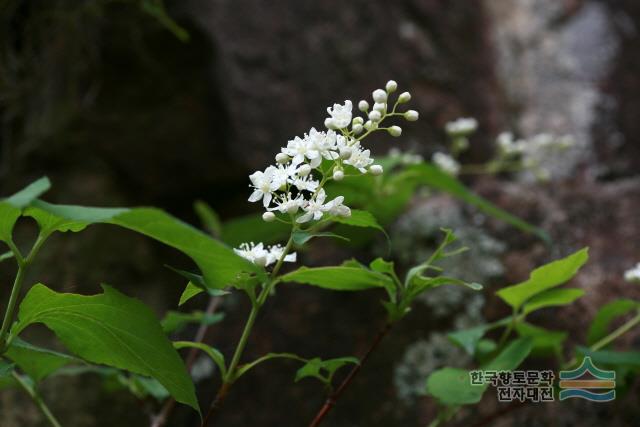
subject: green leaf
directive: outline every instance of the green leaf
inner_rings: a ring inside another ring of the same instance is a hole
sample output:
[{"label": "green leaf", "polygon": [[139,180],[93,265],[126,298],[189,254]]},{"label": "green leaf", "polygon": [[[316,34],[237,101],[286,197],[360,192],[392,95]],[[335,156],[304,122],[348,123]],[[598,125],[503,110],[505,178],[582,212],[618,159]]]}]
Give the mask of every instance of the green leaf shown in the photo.
[{"label": "green leaf", "polygon": [[521,337],[526,337],[530,338],[533,346],[533,350],[536,355],[558,354],[562,349],[562,345],[568,335],[566,332],[549,330],[524,322],[517,322],[515,329]]},{"label": "green leaf", "polygon": [[600,308],[593,320],[588,331],[587,338],[587,343],[591,345],[603,338],[607,335],[611,323],[617,318],[625,315],[636,309],[640,308],[640,304],[639,302],[627,299],[619,299],[604,305]]},{"label": "green leaf", "polygon": [[607,350],[603,350],[593,351],[586,347],[578,346],[576,349],[578,354],[582,355],[584,357],[588,356],[591,357],[592,361],[597,364],[601,364],[613,366],[625,366],[635,368],[640,368],[640,352],[636,351],[628,351],[624,352]]},{"label": "green leaf", "polygon": [[0,360],[0,380],[4,379],[11,376],[11,374],[15,367],[15,364],[11,363],[7,363],[7,362],[1,359]]},{"label": "green leaf", "polygon": [[303,245],[311,239],[317,237],[329,237],[339,239],[346,241],[349,241],[349,239],[343,236],[334,233],[328,232],[312,232],[301,230],[296,230],[293,234],[293,241],[296,245],[301,246]]},{"label": "green leaf", "polygon": [[525,303],[523,307],[523,313],[527,314],[543,308],[555,306],[561,306],[571,304],[586,293],[581,289],[552,289],[534,296]]},{"label": "green leaf", "polygon": [[584,248],[567,257],[544,265],[533,270],[528,280],[522,283],[504,288],[495,293],[513,308],[517,310],[528,300],[532,297],[545,291],[563,284],[572,278],[588,259],[588,248]]},{"label": "green leaf", "polygon": [[78,231],[91,224],[98,223],[107,223],[120,226],[147,236],[176,249],[191,257],[203,273],[205,283],[211,288],[222,288],[234,280],[242,271],[264,274],[261,269],[238,255],[230,248],[197,229],[158,209],[150,208],[94,208],[78,206],[49,204],[38,200],[33,202],[25,214],[32,216],[46,229],[52,231]]},{"label": "green leaf", "polygon": [[507,317],[498,321],[463,330],[456,331],[448,334],[447,335],[450,340],[465,350],[468,354],[473,355],[480,339],[489,331],[498,327],[508,325],[512,320],[512,316]]},{"label": "green leaf", "polygon": [[253,368],[259,364],[266,361],[277,358],[283,358],[290,359],[303,362],[307,362],[307,360],[296,355],[292,353],[269,353],[249,363],[240,366],[237,371],[235,376],[234,381],[236,380]]},{"label": "green leaf", "polygon": [[332,267],[318,267],[314,268],[302,267],[290,273],[284,275],[280,277],[280,281],[285,282],[294,282],[311,285],[327,289],[345,291],[355,291],[381,287],[385,288],[394,286],[392,280],[388,277],[384,275],[364,268],[340,266]]},{"label": "green leaf", "polygon": [[371,270],[381,273],[389,275],[395,275],[394,263],[390,261],[387,261],[382,258],[377,258],[371,262],[369,266]]},{"label": "green leaf", "polygon": [[447,193],[477,208],[486,214],[503,221],[525,232],[531,233],[535,235],[545,242],[550,242],[549,236],[542,230],[507,212],[471,191],[458,180],[442,171],[433,165],[424,163],[408,167],[405,173],[419,183]]},{"label": "green leaf", "polygon": [[103,286],[104,293],[93,296],[85,296],[74,294],[57,293],[41,284],[37,284],[31,288],[20,305],[18,320],[12,331],[13,336],[19,335],[28,325],[42,323],[52,330],[70,351],[86,361],[111,366],[154,378],[164,385],[176,400],[199,410],[193,383],[181,359],[167,338],[153,312],[138,300],[125,296],[109,286]]},{"label": "green leaf", "polygon": [[360,363],[358,359],[354,357],[341,357],[343,358],[338,358],[323,360],[319,358],[315,358],[307,361],[296,373],[295,380],[297,382],[304,378],[311,377],[317,378],[325,384],[329,384],[335,372],[340,368],[348,364],[358,364]]},{"label": "green leaf", "polygon": [[373,228],[380,231],[386,235],[386,232],[383,227],[379,224],[377,220],[370,212],[362,210],[355,209],[351,209],[351,215],[348,217],[335,216],[330,218],[332,221],[347,225],[356,227],[369,228]]},{"label": "green leaf", "polygon": [[138,375],[133,375],[128,378],[128,389],[140,398],[144,398],[150,396],[161,402],[171,395],[164,386],[155,379]]},{"label": "green leaf", "polygon": [[68,355],[39,347],[30,344],[16,337],[11,343],[5,354],[6,357],[14,362],[37,383],[60,368],[69,364],[82,362],[80,360]]},{"label": "green leaf", "polygon": [[13,252],[9,251],[2,254],[0,254],[0,262],[13,258],[14,255]]},{"label": "green leaf", "polygon": [[[434,397],[441,403],[447,405],[461,405],[478,403],[481,399],[489,384],[479,385],[471,385],[470,380],[469,371],[463,369],[449,368],[448,367],[436,371],[428,377],[426,387],[427,393]],[[522,363],[532,350],[532,344],[530,340],[526,338],[521,338],[512,342],[494,359],[481,368],[485,370],[511,370],[515,369]]]},{"label": "green leaf", "polygon": [[31,202],[50,189],[51,183],[47,177],[43,177],[30,184],[26,187],[3,201],[13,206],[21,209],[29,205]]},{"label": "green leaf", "polygon": [[221,240],[227,244],[236,247],[243,243],[252,241],[267,244],[277,243],[287,239],[291,230],[291,226],[277,221],[267,223],[262,218],[261,214],[250,215],[239,217],[223,223],[222,229]]},{"label": "green leaf", "polygon": [[18,218],[20,217],[21,213],[20,209],[6,202],[0,202],[0,241],[7,243],[12,241],[12,234],[13,228]]},{"label": "green leaf", "polygon": [[194,209],[200,220],[203,226],[212,236],[216,237],[220,237],[222,233],[222,224],[218,215],[213,208],[205,202],[201,200],[197,200],[194,204]]},{"label": "green leaf", "polygon": [[447,335],[449,339],[464,349],[468,354],[473,355],[475,352],[476,347],[478,343],[487,331],[491,328],[490,325],[481,325],[469,329],[452,332]]},{"label": "green leaf", "polygon": [[205,291],[201,288],[202,287],[197,286],[191,282],[188,282],[188,283],[180,297],[179,302],[179,306],[181,306],[191,299],[192,298],[201,293]]},{"label": "green leaf", "polygon": [[176,349],[189,348],[195,348],[200,350],[207,354],[218,367],[221,373],[222,378],[226,376],[226,367],[225,358],[223,354],[218,350],[206,344],[198,342],[184,341],[178,341],[173,343],[173,345]]},{"label": "green leaf", "polygon": [[174,311],[168,311],[161,323],[162,328],[167,334],[175,332],[183,328],[190,323],[196,323],[210,326],[219,322],[225,317],[224,313],[207,314],[207,313],[200,311],[195,311],[190,313],[186,313]]}]

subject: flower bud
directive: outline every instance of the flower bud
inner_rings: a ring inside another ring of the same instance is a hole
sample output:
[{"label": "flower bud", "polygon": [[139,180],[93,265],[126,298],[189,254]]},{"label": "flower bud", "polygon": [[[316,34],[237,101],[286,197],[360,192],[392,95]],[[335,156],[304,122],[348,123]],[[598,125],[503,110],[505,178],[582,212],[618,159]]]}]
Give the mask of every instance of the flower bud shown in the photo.
[{"label": "flower bud", "polygon": [[357,124],[362,124],[364,123],[364,119],[362,117],[358,116],[354,118],[353,118],[352,122],[354,125]]},{"label": "flower bud", "polygon": [[275,214],[272,212],[268,211],[263,213],[262,218],[265,222],[273,222],[276,218]]},{"label": "flower bud", "polygon": [[361,124],[356,124],[352,126],[352,131],[353,129],[354,134],[358,135],[358,134],[362,133],[363,129],[363,125]]},{"label": "flower bud", "polygon": [[380,120],[381,119],[381,115],[379,111],[375,110],[371,110],[368,115],[369,119],[373,122],[376,122]]},{"label": "flower bud", "polygon": [[404,92],[400,94],[398,98],[398,103],[400,104],[408,102],[411,100],[411,94],[408,92]]},{"label": "flower bud", "polygon": [[344,173],[342,170],[338,169],[333,172],[333,179],[336,181],[341,181],[344,177]]},{"label": "flower bud", "polygon": [[378,103],[376,102],[373,107],[373,110],[378,111],[382,114],[383,113],[386,111],[387,105],[386,103]]},{"label": "flower bud", "polygon": [[402,128],[398,126],[392,126],[387,129],[387,130],[390,135],[395,137],[399,137],[402,133]]},{"label": "flower bud", "polygon": [[369,109],[369,105],[367,101],[363,100],[362,100],[358,102],[358,107],[360,111],[365,112]]},{"label": "flower bud", "polygon": [[410,122],[417,121],[419,117],[419,113],[417,111],[413,110],[409,110],[404,113],[404,118],[408,121],[412,121]]},{"label": "flower bud", "polygon": [[383,103],[387,101],[387,94],[384,90],[380,89],[376,89],[372,94],[373,98],[374,101],[378,103]]},{"label": "flower bud", "polygon": [[396,81],[392,80],[389,80],[386,84],[385,88],[388,93],[392,93],[396,91],[398,86]]},{"label": "flower bud", "polygon": [[380,175],[383,173],[383,168],[381,165],[373,164],[375,165],[371,165],[369,168],[370,173],[375,176]]},{"label": "flower bud", "polygon": [[276,161],[281,164],[285,164],[289,162],[290,158],[289,156],[284,153],[278,153],[275,158]]},{"label": "flower bud", "polygon": [[367,120],[369,121],[365,122],[364,127],[366,130],[370,130],[375,129],[378,127],[377,123],[371,121],[371,120]]},{"label": "flower bud", "polygon": [[304,164],[300,166],[297,171],[297,174],[302,177],[306,177],[311,171],[311,166],[308,164]]}]

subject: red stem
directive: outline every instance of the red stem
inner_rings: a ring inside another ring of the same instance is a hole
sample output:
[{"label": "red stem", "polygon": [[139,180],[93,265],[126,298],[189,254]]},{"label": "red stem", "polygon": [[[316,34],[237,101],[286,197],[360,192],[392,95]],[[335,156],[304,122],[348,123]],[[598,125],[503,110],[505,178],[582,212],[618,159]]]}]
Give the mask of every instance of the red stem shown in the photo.
[{"label": "red stem", "polygon": [[362,357],[359,364],[355,365],[340,385],[334,392],[330,394],[322,407],[309,425],[309,427],[318,427],[320,424],[335,405],[340,396],[351,383],[356,375],[372,353],[378,346],[381,341],[391,328],[391,323],[386,323],[383,329],[379,331],[375,338],[368,349]]}]

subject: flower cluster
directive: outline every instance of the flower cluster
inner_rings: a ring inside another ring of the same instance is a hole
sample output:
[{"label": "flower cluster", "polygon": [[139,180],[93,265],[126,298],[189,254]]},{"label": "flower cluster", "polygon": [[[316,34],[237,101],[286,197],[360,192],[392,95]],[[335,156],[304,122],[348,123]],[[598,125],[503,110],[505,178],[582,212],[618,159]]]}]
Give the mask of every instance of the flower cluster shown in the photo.
[{"label": "flower cluster", "polygon": [[[275,157],[276,163],[261,171],[257,171],[249,176],[252,190],[249,202],[261,202],[265,210],[262,217],[268,222],[277,220],[298,226],[327,216],[350,217],[351,209],[343,203],[345,198],[340,195],[328,201],[324,186],[330,180],[339,181],[350,175],[365,174],[379,175],[383,173],[382,166],[374,163],[370,150],[362,145],[363,138],[374,132],[383,130],[393,137],[402,135],[402,127],[395,125],[383,127],[384,119],[395,117],[410,121],[418,120],[419,114],[416,110],[397,111],[398,107],[412,99],[409,92],[400,93],[393,105],[389,105],[390,97],[397,89],[397,83],[392,80],[386,83],[385,89],[377,89],[372,92],[372,107],[367,100],[358,101],[357,107],[364,117],[354,110],[354,105],[350,99],[327,108],[328,117],[324,120],[325,130],[311,129],[301,137],[297,136],[290,140]],[[268,265],[269,258],[260,252],[266,250],[260,245],[245,245],[236,251],[256,264],[263,259],[255,256],[256,251],[265,257],[264,265]]]},{"label": "flower cluster", "polygon": [[626,281],[631,282],[636,282],[640,283],[640,262],[636,264],[636,266],[631,269],[627,270],[624,274],[624,277]]},{"label": "flower cluster", "polygon": [[[275,263],[281,258],[284,252],[284,248],[280,245],[274,245],[267,248],[261,243],[256,244],[253,242],[241,244],[238,249],[234,249],[235,253],[259,266],[265,267]],[[283,262],[296,262],[297,258],[296,252],[285,255]]]}]

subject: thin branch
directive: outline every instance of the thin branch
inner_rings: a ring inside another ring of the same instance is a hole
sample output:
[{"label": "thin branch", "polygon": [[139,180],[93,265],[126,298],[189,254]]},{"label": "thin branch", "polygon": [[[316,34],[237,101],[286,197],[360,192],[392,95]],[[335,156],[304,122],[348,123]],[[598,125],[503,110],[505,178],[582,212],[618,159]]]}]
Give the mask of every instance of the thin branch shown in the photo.
[{"label": "thin branch", "polygon": [[336,404],[339,398],[351,383],[364,364],[379,344],[384,337],[389,331],[391,327],[391,323],[386,323],[383,329],[379,331],[368,349],[362,357],[359,364],[355,365],[337,389],[332,393],[329,396],[308,427],[318,427],[327,415]]}]

